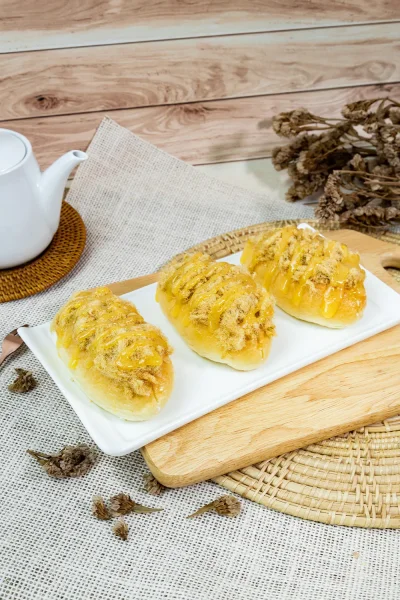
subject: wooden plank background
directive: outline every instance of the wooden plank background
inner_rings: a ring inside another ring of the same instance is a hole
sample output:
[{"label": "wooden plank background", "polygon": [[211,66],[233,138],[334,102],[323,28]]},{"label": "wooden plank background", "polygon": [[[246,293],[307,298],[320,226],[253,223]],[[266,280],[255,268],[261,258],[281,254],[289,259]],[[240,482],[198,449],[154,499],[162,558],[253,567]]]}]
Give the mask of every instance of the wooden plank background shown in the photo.
[{"label": "wooden plank background", "polygon": [[184,160],[199,164],[267,157],[278,141],[271,127],[272,115],[302,105],[325,115],[338,115],[341,104],[355,99],[387,95],[400,99],[400,3],[396,0],[347,0],[337,3],[320,0],[218,0],[214,2],[178,0],[75,0],[49,0],[45,10],[38,0],[0,0],[0,126],[17,130],[29,137],[42,167],[46,167],[61,153],[71,148],[85,149],[105,113],[134,132]]},{"label": "wooden plank background", "polygon": [[400,64],[398,60],[400,45],[400,23],[287,32],[264,33],[118,45],[16,53],[0,55],[0,70],[3,80],[0,90],[1,119],[8,119],[109,110],[281,93],[293,91],[334,88],[375,83],[400,81]]},{"label": "wooden plank background", "polygon": [[389,95],[400,101],[400,84],[389,84],[384,86],[370,86],[313,92],[277,95],[176,105],[40,118],[2,122],[0,126],[21,132],[32,141],[39,162],[44,169],[58,156],[71,149],[85,149],[103,117],[109,116],[138,135],[173,155],[193,164],[206,164],[258,158],[270,156],[274,146],[285,142],[272,131],[272,117],[280,111],[291,110],[302,105],[316,113],[325,116],[340,116],[339,109],[346,102]]},{"label": "wooden plank background", "polygon": [[324,0],[119,0],[48,0],[44,3],[37,0],[0,0],[0,52],[106,44],[229,34],[236,33],[333,26],[348,24],[395,21],[400,19],[398,0],[341,0],[336,2]]}]

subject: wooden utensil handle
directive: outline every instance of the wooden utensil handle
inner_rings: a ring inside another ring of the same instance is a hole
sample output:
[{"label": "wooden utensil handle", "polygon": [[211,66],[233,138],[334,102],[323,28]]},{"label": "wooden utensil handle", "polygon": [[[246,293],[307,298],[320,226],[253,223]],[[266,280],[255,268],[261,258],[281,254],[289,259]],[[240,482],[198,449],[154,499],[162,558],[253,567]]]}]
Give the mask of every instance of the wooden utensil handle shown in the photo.
[{"label": "wooden utensil handle", "polygon": [[110,284],[106,285],[114,294],[118,295],[122,295],[151,284],[156,282],[158,274],[156,272],[151,274],[147,275],[136,278]]}]

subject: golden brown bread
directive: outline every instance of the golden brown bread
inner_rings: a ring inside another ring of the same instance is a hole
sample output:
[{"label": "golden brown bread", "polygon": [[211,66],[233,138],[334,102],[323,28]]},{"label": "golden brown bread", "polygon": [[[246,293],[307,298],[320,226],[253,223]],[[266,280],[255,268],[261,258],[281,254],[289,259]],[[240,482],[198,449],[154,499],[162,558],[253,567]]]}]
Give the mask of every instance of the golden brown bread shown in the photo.
[{"label": "golden brown bread", "polygon": [[242,263],[259,283],[275,297],[277,305],[286,312],[297,318],[333,328],[340,328],[355,322],[362,316],[366,303],[366,294],[364,285],[365,273],[359,263],[359,255],[349,250],[346,245],[326,239],[317,232],[306,229],[299,229],[295,226],[288,226],[281,229],[269,231],[247,242],[241,258]]},{"label": "golden brown bread", "polygon": [[274,326],[272,321],[274,304],[268,293],[260,286],[240,267],[222,262],[214,262],[207,254],[198,253],[181,256],[163,269],[160,274],[157,292],[157,299],[167,317],[190,347],[201,356],[217,362],[225,363],[238,370],[248,370],[256,368],[267,358],[274,333]]},{"label": "golden brown bread", "polygon": [[76,293],[57,314],[52,323],[52,329],[57,335],[57,344],[60,356],[72,371],[75,379],[91,400],[106,410],[124,419],[135,421],[146,420],[157,414],[168,400],[173,387],[173,368],[169,356],[172,351],[167,340],[157,328],[146,323],[133,304],[117,297],[107,288],[98,288],[93,290]]}]

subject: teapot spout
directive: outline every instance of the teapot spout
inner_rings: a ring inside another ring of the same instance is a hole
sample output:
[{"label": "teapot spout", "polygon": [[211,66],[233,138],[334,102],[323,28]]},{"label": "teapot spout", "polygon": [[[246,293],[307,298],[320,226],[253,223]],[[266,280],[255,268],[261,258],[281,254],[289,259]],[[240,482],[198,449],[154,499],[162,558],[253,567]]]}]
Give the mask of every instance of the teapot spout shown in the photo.
[{"label": "teapot spout", "polygon": [[63,194],[67,180],[73,168],[88,158],[87,153],[77,150],[73,150],[63,155],[55,162],[41,175],[40,182],[40,194],[47,221],[54,234],[58,228]]}]

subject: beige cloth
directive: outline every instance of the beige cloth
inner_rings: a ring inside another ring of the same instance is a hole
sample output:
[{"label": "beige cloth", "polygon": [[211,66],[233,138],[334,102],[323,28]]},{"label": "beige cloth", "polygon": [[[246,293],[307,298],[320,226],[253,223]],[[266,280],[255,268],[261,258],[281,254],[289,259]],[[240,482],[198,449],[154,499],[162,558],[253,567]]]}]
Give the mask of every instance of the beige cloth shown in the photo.
[{"label": "beige cloth", "polygon": [[[1,465],[0,478],[0,600],[159,600],[247,600],[272,598],[276,600],[394,600],[398,598],[398,531],[370,531],[326,526],[289,517],[243,500],[243,514],[234,520],[211,515],[188,521],[183,517],[226,491],[209,482],[168,492],[156,500],[142,492],[142,475],[147,469],[139,452],[122,458],[111,458],[101,454],[95,468],[84,479],[51,480],[24,450],[30,448],[52,452],[67,443],[91,442],[71,408],[31,353],[26,350],[0,370]],[[68,199],[81,213],[87,226],[88,240],[83,257],[71,274],[45,293],[17,302],[0,305],[0,335],[25,322],[34,325],[49,319],[73,291],[152,272],[175,253],[216,234],[265,220],[310,217],[312,210],[248,192],[213,179],[151,146],[109,120],[103,122],[88,151],[90,159],[79,168]],[[98,493],[108,497],[121,491],[130,493],[138,502],[166,508],[162,513],[127,517],[131,529],[129,541],[125,543],[112,536],[109,523],[97,521],[90,514],[91,496]],[[13,395],[5,388],[12,378],[14,365],[32,369],[40,382],[36,390],[26,395]]]}]

